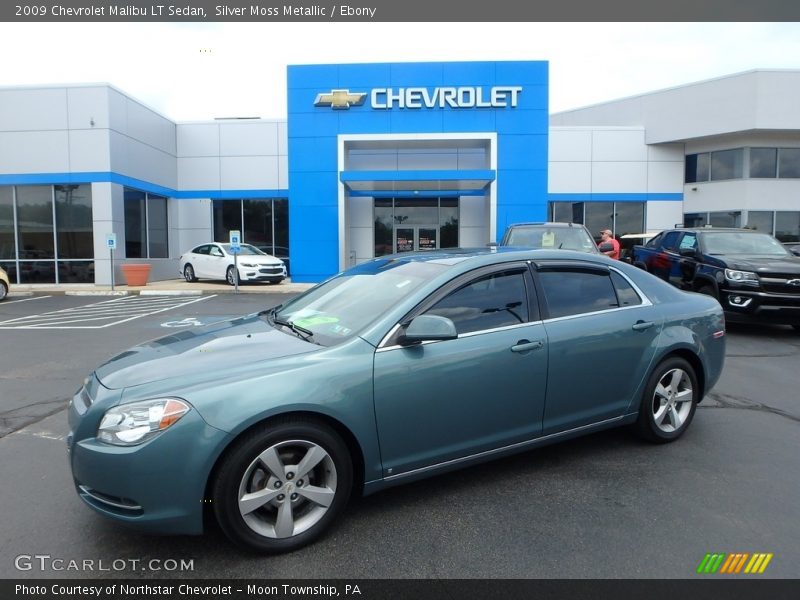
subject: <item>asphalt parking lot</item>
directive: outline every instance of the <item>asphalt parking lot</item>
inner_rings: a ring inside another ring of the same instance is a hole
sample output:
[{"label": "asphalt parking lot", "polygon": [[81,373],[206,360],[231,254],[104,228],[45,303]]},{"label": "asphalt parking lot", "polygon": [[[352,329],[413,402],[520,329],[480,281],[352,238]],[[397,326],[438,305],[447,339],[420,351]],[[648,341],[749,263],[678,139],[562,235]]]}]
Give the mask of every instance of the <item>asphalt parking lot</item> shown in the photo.
[{"label": "asphalt parking lot", "polygon": [[[796,577],[800,556],[800,455],[800,401],[796,398],[800,335],[788,327],[729,327],[728,357],[721,381],[701,406],[687,434],[675,444],[651,447],[623,430],[605,432],[354,500],[341,520],[320,542],[291,554],[267,558],[249,555],[234,548],[212,523],[203,537],[152,537],[129,531],[94,514],[80,502],[73,488],[65,454],[66,402],[92,368],[128,346],[184,328],[259,310],[287,300],[286,293],[163,297],[133,296],[126,298],[54,296],[11,299],[0,304],[0,491],[4,515],[0,523],[0,577],[88,577],[375,578],[697,578],[696,569],[707,552],[762,552],[775,554],[762,577]],[[55,569],[57,559],[64,561],[95,561],[91,569]],[[18,556],[49,556],[32,562]],[[191,568],[172,570],[182,562],[191,564]]]}]

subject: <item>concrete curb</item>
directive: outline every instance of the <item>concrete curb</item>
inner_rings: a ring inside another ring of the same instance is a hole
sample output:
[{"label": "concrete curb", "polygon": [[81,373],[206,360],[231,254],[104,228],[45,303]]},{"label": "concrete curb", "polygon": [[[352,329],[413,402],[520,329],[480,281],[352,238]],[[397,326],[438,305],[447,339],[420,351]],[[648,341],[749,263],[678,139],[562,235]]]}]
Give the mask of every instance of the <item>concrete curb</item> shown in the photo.
[{"label": "concrete curb", "polygon": [[[181,289],[184,280],[154,282],[145,287],[128,288],[127,286],[119,286],[112,292],[108,286],[94,286],[90,284],[52,286],[44,284],[39,287],[34,287],[30,284],[21,286],[13,285],[7,297],[54,296],[124,296],[133,295],[156,296],[195,296],[232,294],[236,293],[235,288],[227,285],[202,285],[193,288]],[[285,283],[280,285],[258,286],[240,286],[238,294],[299,294],[311,288],[315,284]],[[187,284],[196,286],[199,284]]]}]

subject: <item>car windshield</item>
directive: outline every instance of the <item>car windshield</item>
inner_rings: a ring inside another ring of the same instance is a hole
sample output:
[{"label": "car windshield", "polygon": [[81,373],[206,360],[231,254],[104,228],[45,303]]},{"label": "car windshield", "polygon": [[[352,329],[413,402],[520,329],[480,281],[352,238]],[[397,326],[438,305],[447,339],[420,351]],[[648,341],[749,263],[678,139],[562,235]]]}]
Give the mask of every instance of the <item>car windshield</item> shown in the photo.
[{"label": "car windshield", "polygon": [[[252,245],[246,244],[240,244],[240,252],[238,253],[240,256],[245,255],[259,255],[263,256],[267,254]],[[221,244],[227,254],[232,254],[230,244]]]},{"label": "car windshield", "polygon": [[448,265],[437,263],[388,258],[375,260],[353,268],[311,289],[268,316],[273,323],[283,323],[294,327],[302,333],[308,332],[313,336],[312,341],[325,346],[334,345],[351,338],[426,283],[447,269]]},{"label": "car windshield", "polygon": [[779,241],[769,235],[760,233],[734,232],[704,232],[702,238],[706,253],[714,255],[746,255],[777,256],[788,256],[788,252]]},{"label": "car windshield", "polygon": [[593,240],[582,227],[571,227],[523,226],[512,228],[509,235],[507,245],[523,247],[565,249],[592,252],[596,252],[596,246]]}]

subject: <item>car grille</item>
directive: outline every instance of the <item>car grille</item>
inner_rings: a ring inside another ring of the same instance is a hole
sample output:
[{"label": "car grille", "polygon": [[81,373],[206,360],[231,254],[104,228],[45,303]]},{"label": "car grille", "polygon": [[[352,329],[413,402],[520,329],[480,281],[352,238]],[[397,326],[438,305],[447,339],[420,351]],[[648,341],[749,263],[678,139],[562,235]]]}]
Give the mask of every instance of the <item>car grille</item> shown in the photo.
[{"label": "car grille", "polygon": [[[794,275],[796,276],[784,276],[768,277],[760,276],[761,283],[764,290],[771,293],[788,294],[800,296],[800,276]],[[789,281],[798,283],[789,284]]]},{"label": "car grille", "polygon": [[269,267],[259,268],[259,273],[263,274],[272,275],[283,275],[283,268],[279,266],[273,266]]}]

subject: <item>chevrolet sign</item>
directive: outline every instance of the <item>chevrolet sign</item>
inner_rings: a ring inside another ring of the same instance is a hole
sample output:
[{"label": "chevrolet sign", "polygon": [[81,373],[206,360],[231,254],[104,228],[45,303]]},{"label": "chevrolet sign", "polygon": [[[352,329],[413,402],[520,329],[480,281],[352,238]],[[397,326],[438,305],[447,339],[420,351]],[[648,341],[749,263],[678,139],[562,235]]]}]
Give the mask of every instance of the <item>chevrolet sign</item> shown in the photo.
[{"label": "chevrolet sign", "polygon": [[431,89],[414,87],[404,88],[374,88],[371,93],[371,106],[376,109],[390,109],[394,107],[411,109],[428,108],[494,108],[517,107],[518,97],[522,90],[522,86],[498,86],[486,91],[481,87],[439,87]]},{"label": "chevrolet sign", "polygon": [[[373,88],[370,93],[371,107],[377,109],[403,108],[408,109],[435,108],[515,108],[518,103],[518,98],[522,90],[522,86],[497,86],[489,88],[461,86],[463,87],[437,87],[432,89],[419,87],[397,88]],[[352,106],[359,106],[363,104],[367,95],[365,92],[351,92],[346,89],[335,89],[328,93],[317,94],[314,106],[329,106],[335,109],[348,109]]]}]

